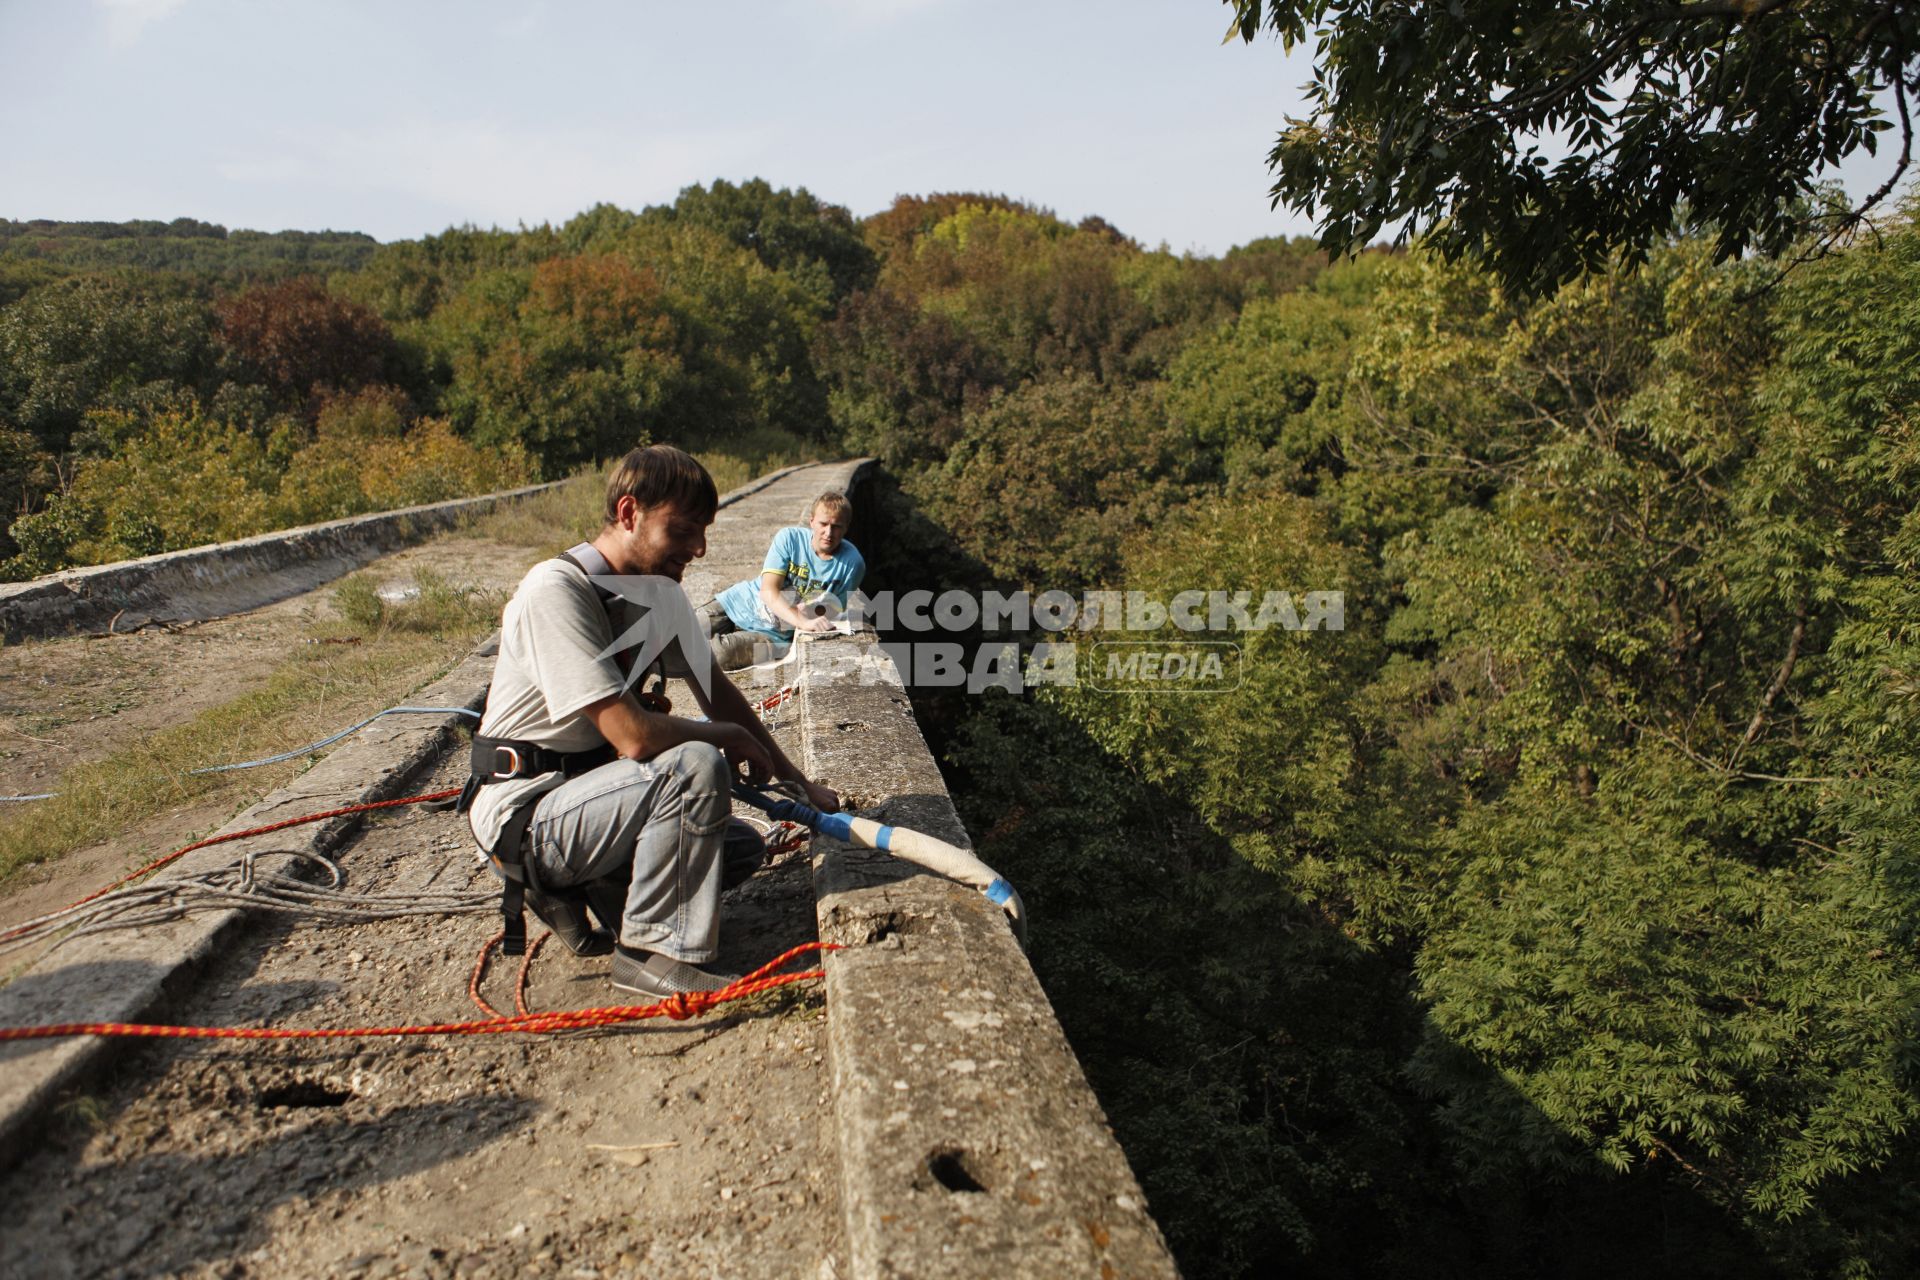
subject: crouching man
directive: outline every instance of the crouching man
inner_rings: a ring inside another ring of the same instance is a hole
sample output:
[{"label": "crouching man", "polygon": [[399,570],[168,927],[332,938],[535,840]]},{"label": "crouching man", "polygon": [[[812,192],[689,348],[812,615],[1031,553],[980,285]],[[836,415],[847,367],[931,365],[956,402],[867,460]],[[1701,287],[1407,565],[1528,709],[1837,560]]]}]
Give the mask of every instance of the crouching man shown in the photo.
[{"label": "crouching man", "polygon": [[[517,892],[577,955],[613,954],[613,987],[651,999],[722,988],[735,976],[708,970],[718,953],[722,890],[752,874],[764,860],[764,843],[750,827],[731,819],[731,783],[737,769],[756,782],[771,776],[803,785],[814,807],[836,811],[839,797],[807,780],[773,740],[744,696],[713,664],[703,631],[679,583],[687,563],[703,555],[718,499],[713,480],[695,458],[671,446],[655,445],[627,454],[608,478],[604,527],[594,539],[530,570],[505,608],[494,678],[474,747],[469,819],[475,840],[507,881],[510,930]],[[668,675],[685,676],[706,721],[671,715],[653,689]]]}]

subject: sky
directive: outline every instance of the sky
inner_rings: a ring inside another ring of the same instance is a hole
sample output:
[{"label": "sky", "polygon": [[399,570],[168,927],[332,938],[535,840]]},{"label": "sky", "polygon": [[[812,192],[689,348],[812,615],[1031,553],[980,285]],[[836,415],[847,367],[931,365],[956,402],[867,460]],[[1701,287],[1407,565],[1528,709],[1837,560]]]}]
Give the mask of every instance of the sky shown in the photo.
[{"label": "sky", "polygon": [[[1287,55],[1275,40],[1223,43],[1231,11],[1218,0],[741,0],[515,0],[0,0],[0,217],[87,220],[193,217],[235,228],[364,231],[383,241],[416,238],[462,224],[509,227],[562,222],[601,201],[634,210],[672,200],[685,185],[759,177],[871,215],[902,194],[979,190],[1027,199],[1073,221],[1095,213],[1146,245],[1211,255],[1261,236],[1310,234],[1308,219],[1269,207],[1266,155],[1311,73],[1306,50]],[[1891,168],[1885,160],[1850,163],[1843,176],[1855,194],[1871,190]]]}]

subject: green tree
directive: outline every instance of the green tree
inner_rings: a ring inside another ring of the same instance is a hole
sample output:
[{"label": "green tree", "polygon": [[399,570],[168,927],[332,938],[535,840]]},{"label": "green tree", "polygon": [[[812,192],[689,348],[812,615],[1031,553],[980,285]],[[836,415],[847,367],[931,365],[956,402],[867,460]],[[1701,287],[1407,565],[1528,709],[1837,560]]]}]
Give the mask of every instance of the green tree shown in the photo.
[{"label": "green tree", "polygon": [[0,313],[0,411],[51,453],[65,453],[86,412],[96,407],[123,406],[179,388],[200,391],[212,378],[216,365],[211,316],[205,304],[179,283],[123,274],[112,276],[73,276],[34,290]]},{"label": "green tree", "polygon": [[[1185,345],[1168,369],[1169,408],[1198,444],[1222,460],[1220,464],[1231,478],[1278,476],[1303,492],[1311,488],[1316,472],[1344,465],[1338,446],[1351,343],[1368,319],[1367,311],[1337,297],[1332,291],[1315,289],[1255,300],[1220,329]],[[1355,268],[1344,263],[1333,270],[1343,274]]]},{"label": "green tree", "polygon": [[1153,323],[1140,297],[1121,280],[1122,265],[1139,257],[1139,250],[1100,234],[1078,231],[1052,217],[1005,208],[963,205],[919,239],[910,258],[890,258],[881,274],[881,286],[916,299],[923,310],[944,315],[992,351],[1015,377],[1026,378],[1074,371],[1105,379],[1131,377],[1147,371],[1134,360],[1134,350]]},{"label": "green tree", "polygon": [[1001,578],[1043,589],[1071,587],[1114,577],[1125,536],[1152,524],[1189,497],[1202,478],[1181,433],[1167,422],[1159,386],[1112,387],[1078,376],[1026,384],[968,415],[964,432],[942,467],[927,476],[919,490],[930,511]]},{"label": "green tree", "polygon": [[1466,0],[1441,6],[1396,0],[1231,0],[1234,32],[1249,41],[1268,26],[1290,47],[1313,41],[1315,62],[1308,117],[1288,124],[1271,151],[1275,201],[1316,217],[1327,249],[1342,253],[1370,242],[1388,227],[1407,237],[1424,231],[1445,255],[1483,254],[1510,290],[1533,292],[1605,265],[1616,251],[1637,262],[1680,221],[1713,231],[1715,258],[1784,250],[1805,228],[1799,205],[1817,195],[1816,178],[1889,127],[1875,96],[1891,89],[1900,123],[1900,160],[1893,178],[1853,216],[1893,189],[1911,154],[1910,97],[1920,90],[1920,12],[1895,0],[1709,0],[1665,5],[1606,0],[1569,7]]},{"label": "green tree", "polygon": [[247,429],[208,419],[191,396],[179,395],[153,408],[97,410],[91,432],[116,444],[111,454],[80,459],[71,485],[50,499],[43,510],[13,522],[11,533],[21,548],[19,560],[9,568],[19,576],[33,576],[73,565],[96,564],[250,535],[271,528],[270,499],[280,480],[287,450]]},{"label": "green tree", "polygon": [[832,306],[855,290],[870,286],[878,268],[876,259],[846,208],[822,201],[803,188],[777,190],[758,178],[736,185],[717,178],[708,188],[697,184],[684,188],[672,205],[650,207],[640,218],[707,227],[754,254],[770,269],[787,273]]},{"label": "green tree", "polygon": [[814,348],[814,365],[829,387],[829,409],[842,441],[850,449],[879,456],[892,468],[910,470],[943,460],[960,436],[966,411],[984,406],[992,391],[1007,386],[1009,379],[999,358],[945,314],[924,312],[910,299],[882,288],[852,295],[822,328]]},{"label": "green tree", "polygon": [[554,258],[534,268],[503,268],[477,278],[432,318],[431,341],[453,375],[441,402],[457,425],[483,446],[525,446],[550,474],[624,451],[647,430],[651,417],[666,404],[682,366],[676,349],[677,331],[655,275],[612,256]]}]

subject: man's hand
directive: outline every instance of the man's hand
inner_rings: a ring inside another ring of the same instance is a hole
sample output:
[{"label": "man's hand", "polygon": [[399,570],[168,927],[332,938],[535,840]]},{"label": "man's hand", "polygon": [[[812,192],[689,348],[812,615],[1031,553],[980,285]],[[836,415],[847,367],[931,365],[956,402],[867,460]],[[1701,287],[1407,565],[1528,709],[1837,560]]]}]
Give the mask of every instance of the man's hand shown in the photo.
[{"label": "man's hand", "polygon": [[822,813],[837,812],[840,808],[840,798],[835,791],[822,785],[808,781],[804,785],[810,804]]},{"label": "man's hand", "polygon": [[744,765],[747,781],[756,785],[764,784],[773,776],[774,770],[771,758],[759,741],[744,728],[738,725],[728,725],[733,731],[721,745],[731,769],[737,773]]},{"label": "man's hand", "polygon": [[795,626],[796,631],[804,631],[817,634],[832,632],[835,628],[834,620],[822,614],[817,614],[804,619]]}]

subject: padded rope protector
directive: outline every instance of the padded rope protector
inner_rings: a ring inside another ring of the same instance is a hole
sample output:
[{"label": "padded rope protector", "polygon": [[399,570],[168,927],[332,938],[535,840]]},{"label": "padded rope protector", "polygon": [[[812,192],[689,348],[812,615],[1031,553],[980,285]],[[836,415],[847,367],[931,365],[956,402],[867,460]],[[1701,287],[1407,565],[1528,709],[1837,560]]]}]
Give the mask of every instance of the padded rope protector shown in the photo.
[{"label": "padded rope protector", "polygon": [[809,806],[788,799],[774,800],[756,789],[736,785],[735,794],[776,819],[798,823],[831,838],[887,853],[979,890],[1007,912],[1020,945],[1027,946],[1027,921],[1023,903],[1011,884],[971,852],[924,833],[907,828],[883,825],[873,820],[843,813],[823,814]]}]

